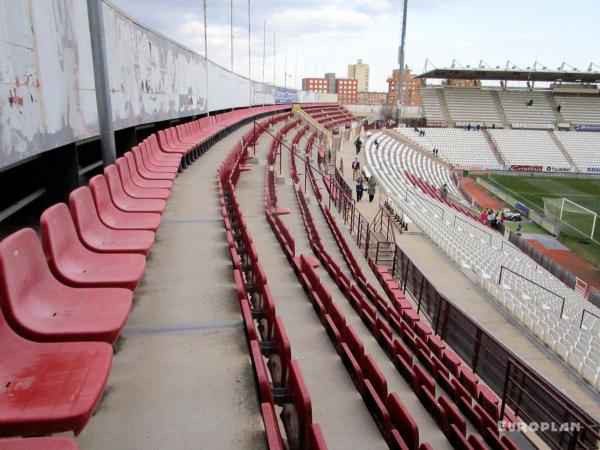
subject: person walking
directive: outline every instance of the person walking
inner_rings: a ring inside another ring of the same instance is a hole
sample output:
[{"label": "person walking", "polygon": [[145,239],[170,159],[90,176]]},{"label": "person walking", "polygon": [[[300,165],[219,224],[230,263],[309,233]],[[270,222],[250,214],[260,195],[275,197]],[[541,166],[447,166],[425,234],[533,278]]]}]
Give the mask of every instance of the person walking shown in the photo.
[{"label": "person walking", "polygon": [[357,155],[359,154],[362,146],[362,142],[360,138],[360,136],[358,136],[354,144],[355,144],[356,154]]},{"label": "person walking", "polygon": [[369,202],[372,202],[374,198],[376,190],[376,182],[375,178],[372,174],[368,182],[368,188]]},{"label": "person walking", "polygon": [[357,181],[360,176],[360,162],[358,161],[358,157],[355,157],[354,161],[352,162],[353,176],[353,180],[356,181]]},{"label": "person walking", "polygon": [[362,177],[359,176],[357,180],[356,187],[356,191],[357,201],[359,202],[361,201],[364,190],[364,186],[363,184]]}]

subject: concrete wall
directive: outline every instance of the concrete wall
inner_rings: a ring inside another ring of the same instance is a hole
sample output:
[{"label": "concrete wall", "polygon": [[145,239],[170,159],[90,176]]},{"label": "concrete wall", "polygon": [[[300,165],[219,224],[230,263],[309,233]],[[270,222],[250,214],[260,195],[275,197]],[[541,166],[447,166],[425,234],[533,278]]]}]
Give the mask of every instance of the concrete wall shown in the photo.
[{"label": "concrete wall", "polygon": [[[0,113],[0,169],[45,151],[98,135],[98,126],[91,49],[86,0],[0,0]],[[262,104],[305,102],[336,102],[337,96],[285,89],[254,82],[206,60],[200,55],[137,22],[106,1],[103,6],[114,123],[117,130],[156,121],[201,114],[211,111]]]},{"label": "concrete wall", "polygon": [[0,0],[0,167],[6,166],[45,150],[97,135],[98,130],[92,61],[86,2],[81,0],[37,0],[33,2],[21,0]]}]

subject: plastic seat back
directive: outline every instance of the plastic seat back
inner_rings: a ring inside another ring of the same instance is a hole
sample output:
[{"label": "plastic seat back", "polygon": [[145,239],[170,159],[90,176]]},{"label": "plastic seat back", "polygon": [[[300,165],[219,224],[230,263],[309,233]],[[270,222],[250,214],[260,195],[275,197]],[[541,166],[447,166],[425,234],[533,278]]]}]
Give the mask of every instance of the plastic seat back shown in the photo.
[{"label": "plastic seat back", "polygon": [[104,227],[99,217],[90,188],[86,186],[83,186],[72,191],[69,196],[69,208],[80,237],[84,230],[88,230],[102,228]]},{"label": "plastic seat back", "polygon": [[51,275],[39,240],[34,230],[30,228],[24,228],[5,238],[0,244],[0,305],[5,315],[11,320],[15,315],[15,308],[18,308],[20,303],[27,299],[28,293]]},{"label": "plastic seat back", "polygon": [[41,216],[40,220],[42,239],[42,243],[46,256],[50,261],[52,267],[58,261],[63,261],[67,258],[72,261],[77,261],[77,257],[82,257],[86,252],[78,237],[76,229],[67,205],[63,203],[58,203],[45,210]]}]

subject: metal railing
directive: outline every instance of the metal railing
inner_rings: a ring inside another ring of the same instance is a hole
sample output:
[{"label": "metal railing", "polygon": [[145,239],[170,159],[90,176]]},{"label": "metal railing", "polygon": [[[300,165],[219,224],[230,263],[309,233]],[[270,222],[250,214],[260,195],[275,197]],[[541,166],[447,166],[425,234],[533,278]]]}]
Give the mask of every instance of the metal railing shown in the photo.
[{"label": "metal railing", "polygon": [[561,305],[559,318],[563,319],[564,308],[566,300],[565,297],[558,294],[553,291],[530,279],[519,273],[514,271],[503,265],[501,265],[498,280],[498,285],[501,285],[503,275],[505,271],[510,273],[520,278],[528,283],[533,285],[555,296],[561,300]]}]

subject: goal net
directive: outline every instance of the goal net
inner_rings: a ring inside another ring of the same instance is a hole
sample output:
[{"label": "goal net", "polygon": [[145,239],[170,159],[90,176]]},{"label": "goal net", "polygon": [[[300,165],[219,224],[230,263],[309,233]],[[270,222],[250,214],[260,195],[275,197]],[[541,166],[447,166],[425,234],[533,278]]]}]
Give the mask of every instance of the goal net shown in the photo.
[{"label": "goal net", "polygon": [[600,231],[597,226],[597,213],[585,207],[566,198],[544,198],[544,211],[546,215],[552,217],[561,223],[561,232],[578,238],[585,237],[594,241],[600,244]]}]

